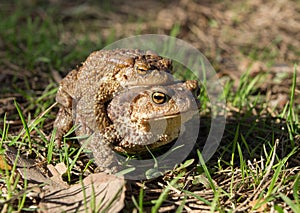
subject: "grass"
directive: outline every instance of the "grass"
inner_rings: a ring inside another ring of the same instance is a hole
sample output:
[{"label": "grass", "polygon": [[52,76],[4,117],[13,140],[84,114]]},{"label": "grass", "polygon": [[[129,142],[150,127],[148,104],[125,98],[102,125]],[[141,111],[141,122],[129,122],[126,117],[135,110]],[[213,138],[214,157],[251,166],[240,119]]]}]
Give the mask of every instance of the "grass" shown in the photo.
[{"label": "grass", "polygon": [[[279,212],[289,211],[300,212],[299,187],[300,176],[299,159],[299,106],[299,85],[297,88],[297,70],[299,65],[295,64],[292,75],[283,76],[283,80],[287,80],[288,99],[283,108],[269,106],[267,100],[268,92],[262,90],[260,85],[267,84],[264,80],[268,72],[252,75],[250,66],[240,77],[237,82],[231,79],[225,81],[224,94],[226,96],[228,116],[224,136],[216,153],[209,162],[204,163],[199,151],[188,160],[162,177],[152,180],[130,183],[130,196],[126,196],[126,205],[124,211],[131,211],[135,209],[140,212],[155,212],[164,210],[175,211],[206,210],[211,212],[266,211],[273,209]],[[31,159],[36,159],[43,164],[56,164],[62,162],[67,166],[66,181],[70,183],[78,182],[91,163],[84,164],[80,163],[82,147],[66,146],[62,149],[55,148],[52,124],[56,114],[53,104],[57,88],[55,73],[62,76],[81,62],[91,51],[101,48],[117,38],[113,29],[106,38],[99,37],[97,32],[93,30],[95,40],[83,34],[87,29],[86,24],[77,20],[68,20],[60,15],[61,6],[38,3],[36,7],[31,7],[17,0],[15,4],[3,4],[0,13],[0,57],[0,69],[8,70],[1,86],[0,105],[1,121],[0,132],[1,138],[0,154],[5,152],[4,144],[18,148],[19,152]],[[0,206],[2,212],[25,211],[37,211],[33,204],[37,200],[31,200],[27,193],[27,183],[16,172],[16,163],[10,169],[6,166],[0,168]],[[275,40],[267,50],[257,46],[250,51],[240,51],[254,61],[263,59],[269,67],[279,54],[272,51],[282,40]],[[173,36],[178,36],[185,28],[177,24],[168,33]],[[205,109],[211,106],[203,88],[201,92],[201,101]],[[71,136],[72,128],[70,135],[66,135],[64,143],[67,144],[77,139]],[[106,0],[105,7],[109,11],[112,6]],[[91,29],[97,29],[97,23],[94,19]],[[213,27],[217,27],[217,21],[211,18]],[[201,136],[205,137],[207,132],[204,131]],[[206,110],[203,115],[205,122]],[[136,29],[139,33],[142,28]],[[139,20],[138,26],[142,26]],[[192,76],[181,76],[187,78]]]}]

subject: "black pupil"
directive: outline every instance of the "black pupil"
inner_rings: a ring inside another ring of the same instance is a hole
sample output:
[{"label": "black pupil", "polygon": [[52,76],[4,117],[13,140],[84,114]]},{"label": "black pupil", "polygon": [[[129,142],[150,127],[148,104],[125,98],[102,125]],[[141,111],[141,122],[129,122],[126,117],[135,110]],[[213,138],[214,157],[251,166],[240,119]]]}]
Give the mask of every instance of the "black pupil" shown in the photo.
[{"label": "black pupil", "polygon": [[155,93],[153,96],[155,100],[159,103],[161,103],[165,102],[166,98],[164,94],[159,93]]}]

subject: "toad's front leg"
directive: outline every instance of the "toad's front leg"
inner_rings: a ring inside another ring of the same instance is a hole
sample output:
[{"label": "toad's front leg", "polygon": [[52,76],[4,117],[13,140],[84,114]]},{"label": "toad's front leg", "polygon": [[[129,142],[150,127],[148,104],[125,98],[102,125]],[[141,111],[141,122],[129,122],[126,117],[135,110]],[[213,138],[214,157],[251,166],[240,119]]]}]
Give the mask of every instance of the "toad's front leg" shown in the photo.
[{"label": "toad's front leg", "polygon": [[69,108],[61,107],[58,112],[57,116],[54,122],[54,128],[56,131],[55,139],[55,143],[59,146],[61,145],[62,139],[65,134],[71,129],[73,125],[73,121],[71,113]]},{"label": "toad's front leg", "polygon": [[98,126],[98,130],[102,131],[111,124],[111,122],[107,115],[107,111],[106,108],[108,104],[113,98],[116,92],[120,90],[120,84],[116,81],[111,80],[113,79],[108,79],[108,80],[101,82],[96,93],[95,98],[94,113]]},{"label": "toad's front leg", "polygon": [[78,71],[76,70],[72,70],[60,83],[56,96],[56,102],[60,105],[60,109],[59,110],[53,126],[56,131],[55,142],[60,146],[62,139],[63,135],[67,133],[72,127],[73,125],[72,112],[75,86],[77,81],[77,75]]},{"label": "toad's front leg", "polygon": [[87,148],[86,149],[90,151],[90,155],[89,156],[94,159],[94,161],[100,171],[102,171],[110,173],[114,173],[118,172],[120,167],[119,164],[117,155],[113,150],[111,146],[112,146],[114,142],[117,138],[114,132],[115,131],[113,125],[107,128],[106,129],[105,134],[102,133],[98,131],[94,132],[88,139],[80,143]]}]

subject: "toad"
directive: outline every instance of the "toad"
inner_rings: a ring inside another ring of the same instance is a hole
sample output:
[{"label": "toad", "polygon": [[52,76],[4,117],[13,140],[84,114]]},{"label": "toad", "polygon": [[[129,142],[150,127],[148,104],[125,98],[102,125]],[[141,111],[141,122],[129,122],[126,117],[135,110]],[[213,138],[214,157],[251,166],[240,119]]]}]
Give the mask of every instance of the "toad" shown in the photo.
[{"label": "toad", "polygon": [[183,125],[193,117],[198,112],[199,104],[196,98],[196,93],[199,91],[198,82],[193,80],[189,80],[185,82],[178,82],[171,85],[143,87],[136,87],[125,90],[116,95],[107,107],[108,117],[112,121],[112,125],[108,126],[102,133],[98,131],[93,133],[91,137],[87,140],[82,141],[92,153],[96,164],[104,168],[109,168],[117,165],[116,156],[113,151],[125,154],[137,154],[145,152],[149,149],[154,150],[162,146],[171,142],[178,137],[183,128]]},{"label": "toad", "polygon": [[150,51],[123,49],[118,49],[114,50],[102,50],[93,52],[79,68],[71,71],[60,83],[56,97],[56,101],[60,104],[60,108],[53,126],[57,129],[56,140],[59,144],[64,134],[68,132],[74,124],[79,125],[79,128],[76,133],[80,135],[83,133],[90,134],[96,130],[102,130],[110,124],[109,118],[107,116],[106,108],[111,99],[119,92],[126,88],[134,86],[165,85],[173,82],[173,78],[170,72],[172,68],[171,61],[160,56]]}]

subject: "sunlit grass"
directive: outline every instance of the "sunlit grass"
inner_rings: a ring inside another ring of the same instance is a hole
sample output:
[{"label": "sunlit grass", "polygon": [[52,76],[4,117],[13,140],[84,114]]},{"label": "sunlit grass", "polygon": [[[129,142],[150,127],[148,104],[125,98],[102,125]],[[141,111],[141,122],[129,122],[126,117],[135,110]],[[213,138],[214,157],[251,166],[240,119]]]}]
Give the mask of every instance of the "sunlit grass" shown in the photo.
[{"label": "sunlit grass", "polygon": [[[195,159],[200,162],[197,166],[193,161],[187,161],[170,172],[169,176],[161,181],[161,194],[151,201],[147,200],[147,181],[143,182],[137,197],[131,196],[132,207],[127,203],[130,210],[135,208],[141,213],[149,206],[156,213],[166,203],[170,203],[169,197],[173,194],[180,194],[180,202],[176,202],[177,212],[186,210],[191,198],[195,199],[201,204],[209,207],[210,211],[231,212],[238,210],[252,211],[271,207],[281,213],[287,208],[292,211],[300,212],[299,189],[299,168],[294,175],[291,160],[295,155],[299,154],[296,136],[300,134],[299,127],[299,108],[295,107],[298,103],[296,99],[297,73],[297,65],[295,65],[289,97],[289,101],[281,112],[276,118],[268,117],[266,110],[265,96],[257,88],[263,82],[265,74],[259,74],[253,77],[248,71],[243,73],[236,89],[232,80],[226,81],[224,85],[224,95],[228,104],[228,111],[235,111],[226,127],[224,140],[219,148],[212,161],[204,163],[200,151]],[[0,132],[1,138],[0,152],[2,157],[5,152],[4,144],[19,148],[20,154],[35,158],[42,159],[48,164],[64,163],[67,167],[66,182],[73,183],[72,176],[75,171],[83,174],[93,161],[88,162],[80,172],[76,166],[84,147],[72,147],[67,144],[77,140],[73,135],[75,127],[64,136],[63,147],[58,149],[55,143],[55,130],[46,126],[55,116],[53,105],[57,87],[52,75],[55,70],[62,76],[76,65],[80,64],[92,50],[99,49],[107,43],[111,43],[116,39],[113,30],[105,42],[100,39],[95,43],[87,37],[76,37],[74,44],[64,43],[61,38],[66,29],[63,24],[57,24],[55,16],[60,8],[52,8],[48,11],[45,6],[40,9],[47,12],[45,17],[39,16],[33,18],[35,9],[24,6],[21,1],[14,7],[14,12],[0,11],[1,24],[0,29],[0,35],[6,49],[5,58],[0,64],[10,62],[22,69],[27,70],[31,75],[24,77],[21,86],[19,76],[12,77],[12,87],[2,92],[18,94],[20,98],[14,101],[16,114],[12,115],[5,115],[1,120]],[[18,188],[20,181],[20,176],[16,175],[16,164],[12,164],[12,169],[0,168],[0,183],[6,187],[6,192],[0,191],[0,206],[8,212],[31,210],[26,203],[26,197],[27,181],[22,182],[22,189]],[[202,105],[203,114],[208,113],[211,106],[205,87],[206,82],[204,76],[199,98]],[[261,52],[259,48],[255,48],[248,55],[254,60],[260,58],[272,61],[277,53],[272,53],[268,59],[269,49]],[[170,32],[170,36],[177,36],[181,31],[180,25],[175,25]],[[196,77],[192,72],[188,72],[177,78],[192,79]],[[13,127],[12,117],[19,122],[20,131],[16,133]],[[32,83],[34,76],[41,72],[47,75],[38,78],[37,83]],[[200,194],[201,190],[208,190],[207,195]],[[93,209],[97,209],[97,204],[93,202]],[[38,84],[41,83],[36,90],[33,84]],[[220,176],[228,179],[219,181]],[[78,22],[70,24],[78,26]],[[278,123],[272,120],[279,119]],[[140,32],[138,28],[136,33]]]}]

